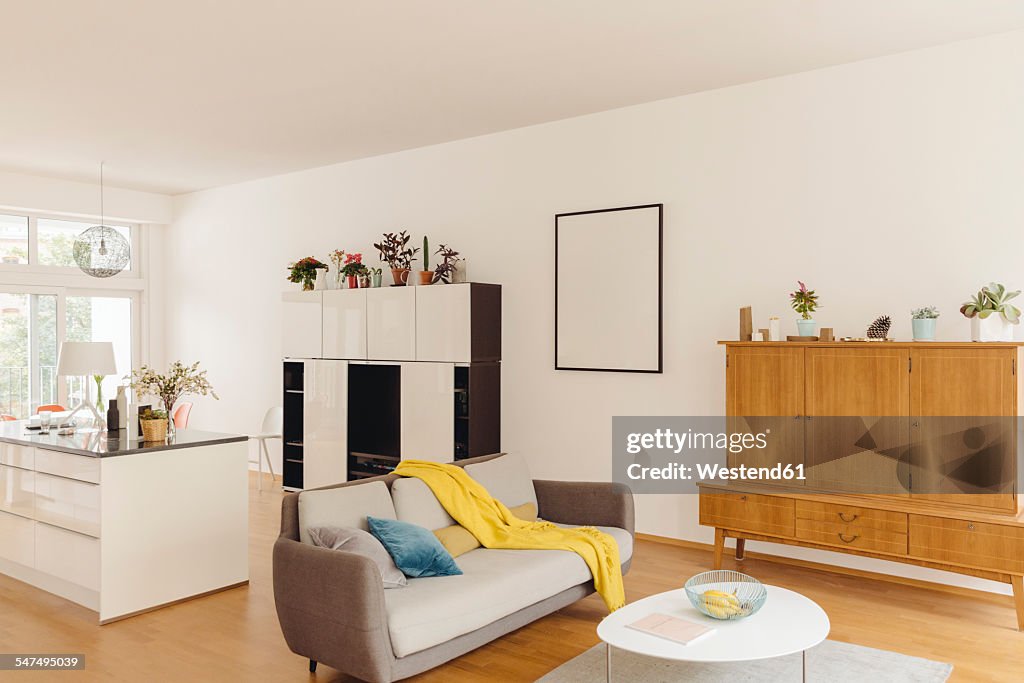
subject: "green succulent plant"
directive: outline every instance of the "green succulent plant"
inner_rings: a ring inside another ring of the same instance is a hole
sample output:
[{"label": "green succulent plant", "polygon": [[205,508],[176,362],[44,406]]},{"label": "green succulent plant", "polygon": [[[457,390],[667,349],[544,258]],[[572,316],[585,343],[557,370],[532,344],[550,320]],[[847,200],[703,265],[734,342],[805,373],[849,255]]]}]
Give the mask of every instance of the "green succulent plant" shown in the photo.
[{"label": "green succulent plant", "polygon": [[1015,324],[1020,323],[1021,309],[1007,302],[1021,294],[1020,290],[1008,292],[1002,284],[992,283],[981,288],[979,292],[961,306],[960,311],[967,318],[979,317],[984,320],[994,313],[999,313],[1008,323]]},{"label": "green succulent plant", "polygon": [[938,318],[940,314],[936,306],[927,306],[922,308],[912,309],[912,319],[933,319]]}]

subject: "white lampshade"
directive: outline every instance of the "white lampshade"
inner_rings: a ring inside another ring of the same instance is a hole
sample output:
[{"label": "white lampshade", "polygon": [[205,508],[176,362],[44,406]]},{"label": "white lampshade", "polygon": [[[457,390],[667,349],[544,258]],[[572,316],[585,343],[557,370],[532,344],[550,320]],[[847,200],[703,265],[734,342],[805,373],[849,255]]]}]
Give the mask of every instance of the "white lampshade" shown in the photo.
[{"label": "white lampshade", "polygon": [[112,342],[65,342],[61,344],[57,372],[58,376],[113,375],[117,372]]}]

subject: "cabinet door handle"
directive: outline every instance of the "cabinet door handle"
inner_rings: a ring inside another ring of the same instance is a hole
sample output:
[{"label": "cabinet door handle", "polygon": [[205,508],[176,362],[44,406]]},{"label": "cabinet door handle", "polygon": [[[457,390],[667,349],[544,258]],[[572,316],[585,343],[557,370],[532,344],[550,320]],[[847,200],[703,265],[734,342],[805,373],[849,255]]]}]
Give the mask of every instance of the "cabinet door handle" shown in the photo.
[{"label": "cabinet door handle", "polygon": [[971,531],[972,531],[975,529],[975,525],[973,523],[969,523],[967,526],[967,529]]},{"label": "cabinet door handle", "polygon": [[854,521],[859,518],[859,514],[853,514],[848,520],[846,517],[846,513],[840,511],[838,514],[842,521],[849,523]]},{"label": "cabinet door handle", "polygon": [[741,495],[739,500],[744,502],[747,501],[747,496],[745,495]]},{"label": "cabinet door handle", "polygon": [[801,416],[799,415],[795,415],[793,419],[796,420],[802,419],[801,418]]},{"label": "cabinet door handle", "polygon": [[841,541],[848,544],[851,543],[859,538],[859,535],[854,535],[848,538],[841,532],[837,534]]}]

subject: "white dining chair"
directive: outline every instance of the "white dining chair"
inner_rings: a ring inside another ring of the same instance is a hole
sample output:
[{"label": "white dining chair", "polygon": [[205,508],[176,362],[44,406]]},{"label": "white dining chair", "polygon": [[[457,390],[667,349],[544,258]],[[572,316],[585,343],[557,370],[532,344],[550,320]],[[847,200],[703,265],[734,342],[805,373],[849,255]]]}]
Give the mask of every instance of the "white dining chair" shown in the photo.
[{"label": "white dining chair", "polygon": [[250,436],[250,440],[257,440],[259,444],[258,469],[259,473],[258,488],[262,490],[263,463],[265,459],[273,483],[275,477],[267,445],[267,441],[271,439],[282,439],[283,425],[283,407],[277,406],[269,409],[265,414],[259,434]]}]

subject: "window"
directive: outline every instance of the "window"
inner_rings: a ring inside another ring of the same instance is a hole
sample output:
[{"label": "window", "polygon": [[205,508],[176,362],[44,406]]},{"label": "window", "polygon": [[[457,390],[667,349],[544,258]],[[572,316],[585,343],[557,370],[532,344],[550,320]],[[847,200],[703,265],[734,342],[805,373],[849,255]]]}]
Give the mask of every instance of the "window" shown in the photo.
[{"label": "window", "polygon": [[29,219],[24,216],[0,215],[0,263],[7,264],[27,264],[29,253]]},{"label": "window", "polygon": [[21,418],[29,417],[39,405],[58,402],[57,370],[58,295],[27,292],[0,291],[0,414]]},{"label": "window", "polygon": [[[90,387],[92,397],[99,402],[101,396],[104,400],[116,397],[116,390],[125,375],[129,374],[133,366],[132,341],[132,298],[119,296],[80,296],[70,295],[66,297],[65,315],[66,341],[112,341],[118,375],[104,377],[98,393],[94,384]],[[81,378],[69,378],[69,395],[75,404],[83,394],[85,389],[81,385]],[[105,404],[99,412],[104,413],[106,409]]]},{"label": "window", "polygon": [[[0,269],[6,267],[35,268],[50,271],[54,268],[77,268],[73,254],[73,246],[76,238],[86,230],[97,225],[99,221],[77,220],[30,215],[26,216],[0,214]],[[137,244],[134,227],[105,221],[105,225],[114,229],[126,238],[131,246],[130,253],[134,254]],[[136,259],[131,258],[125,272],[133,271]]]}]

